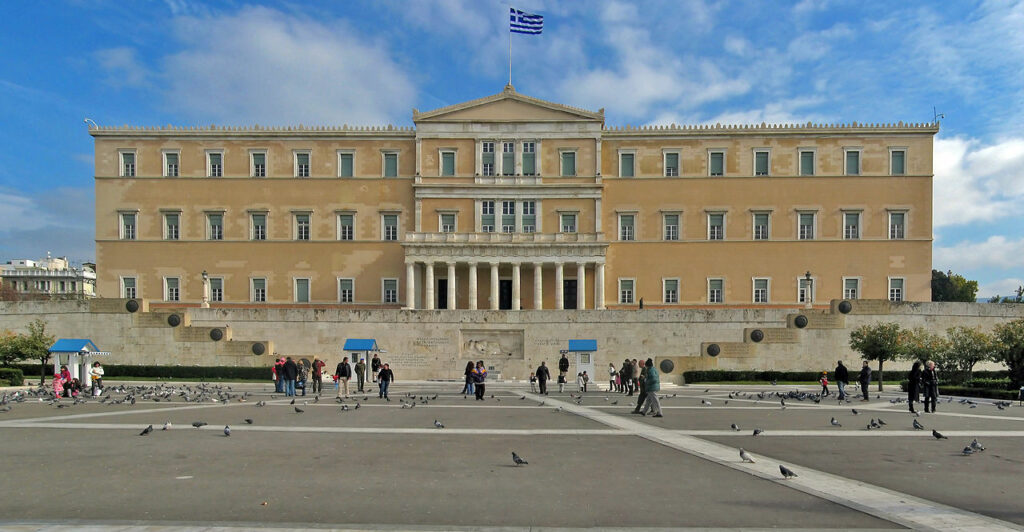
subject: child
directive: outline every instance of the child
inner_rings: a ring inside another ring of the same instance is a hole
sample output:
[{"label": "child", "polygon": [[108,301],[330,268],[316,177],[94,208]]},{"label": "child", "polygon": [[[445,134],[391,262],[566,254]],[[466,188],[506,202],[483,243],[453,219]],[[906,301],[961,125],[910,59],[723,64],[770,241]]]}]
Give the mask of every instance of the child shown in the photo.
[{"label": "child", "polygon": [[821,396],[825,396],[829,395],[827,371],[824,371],[819,381],[822,386]]},{"label": "child", "polygon": [[536,386],[537,380],[535,373],[531,372],[529,380],[532,394],[537,392]]},{"label": "child", "polygon": [[578,391],[581,392],[585,392],[586,390],[586,385],[584,380],[583,373],[578,373],[577,375],[577,379]]},{"label": "child", "polygon": [[58,401],[61,398],[64,392],[64,385],[63,380],[60,373],[55,373],[52,383],[54,396]]},{"label": "child", "polygon": [[587,386],[589,383],[589,376],[585,370],[582,374],[583,382],[583,392],[587,392]]},{"label": "child", "polygon": [[560,371],[557,380],[558,385],[559,393],[563,393],[566,382],[566,371]]}]

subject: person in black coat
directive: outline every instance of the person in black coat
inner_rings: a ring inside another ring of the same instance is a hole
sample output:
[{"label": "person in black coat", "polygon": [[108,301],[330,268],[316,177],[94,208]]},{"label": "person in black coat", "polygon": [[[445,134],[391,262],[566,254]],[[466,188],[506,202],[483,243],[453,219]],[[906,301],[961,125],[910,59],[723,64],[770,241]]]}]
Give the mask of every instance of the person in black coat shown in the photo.
[{"label": "person in black coat", "polygon": [[921,380],[924,397],[924,402],[925,412],[935,413],[938,394],[938,381],[934,362],[929,360],[925,364],[925,368],[922,372]]},{"label": "person in black coat", "polygon": [[469,361],[465,369],[464,374],[465,382],[463,390],[460,392],[464,395],[467,395],[469,393],[474,393],[474,387],[472,375],[475,367],[473,361]]},{"label": "person in black coat", "polygon": [[352,376],[352,370],[349,362],[348,357],[344,357],[342,361],[337,365],[335,375],[337,377],[339,386],[338,389],[337,397],[348,397],[349,395],[348,383]]},{"label": "person in black coat", "polygon": [[394,375],[388,364],[384,363],[378,374],[378,381],[380,392],[378,397],[388,399],[388,391],[390,383],[394,381]]},{"label": "person in black coat", "polygon": [[562,354],[562,357],[560,358],[558,367],[560,372],[568,372],[570,366],[570,362],[565,354]]},{"label": "person in black coat", "polygon": [[551,377],[549,370],[546,365],[546,361],[542,361],[540,366],[537,369],[535,373],[539,384],[539,393],[543,395],[547,395],[547,391],[546,384]]},{"label": "person in black coat", "polygon": [[839,393],[838,400],[842,401],[846,399],[845,387],[848,383],[849,377],[848,370],[840,359],[837,364],[834,374]]},{"label": "person in black coat", "polygon": [[908,386],[907,386],[909,410],[911,413],[915,413],[914,403],[919,400],[920,387],[922,375],[920,362],[915,361],[912,366],[911,370],[908,374]]},{"label": "person in black coat", "polygon": [[859,384],[860,384],[863,397],[860,401],[869,401],[869,396],[868,387],[870,383],[871,375],[871,370],[869,366],[869,362],[865,360],[859,375]]},{"label": "person in black coat", "polygon": [[298,369],[294,361],[288,356],[281,370],[283,374],[286,394],[288,396],[295,396],[296,394],[295,389],[296,379],[298,375]]}]

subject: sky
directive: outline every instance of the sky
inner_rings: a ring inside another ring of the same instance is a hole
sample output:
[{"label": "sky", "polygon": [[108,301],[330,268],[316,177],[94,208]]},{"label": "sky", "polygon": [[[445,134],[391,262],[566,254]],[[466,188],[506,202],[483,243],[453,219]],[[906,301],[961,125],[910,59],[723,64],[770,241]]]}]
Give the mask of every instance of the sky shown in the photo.
[{"label": "sky", "polygon": [[[513,6],[545,17],[541,36],[513,35],[513,84],[520,93],[587,109],[606,109],[606,125],[846,122],[928,122],[943,113],[934,148],[934,268],[953,271],[980,282],[979,297],[1009,294],[1024,282],[1024,29],[1024,2],[725,1],[576,1],[524,0]],[[87,1],[44,2],[9,0],[0,3],[0,261],[44,257],[47,251],[80,262],[94,260],[93,148],[84,118],[106,125],[411,125],[411,109],[426,110],[498,93],[508,80],[508,1],[475,0],[271,2]]]}]

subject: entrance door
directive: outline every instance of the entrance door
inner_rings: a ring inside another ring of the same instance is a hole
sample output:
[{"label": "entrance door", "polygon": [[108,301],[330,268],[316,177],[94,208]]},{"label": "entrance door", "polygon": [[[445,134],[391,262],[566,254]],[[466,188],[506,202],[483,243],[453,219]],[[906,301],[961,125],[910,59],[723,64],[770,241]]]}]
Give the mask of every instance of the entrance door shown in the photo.
[{"label": "entrance door", "polygon": [[447,309],[448,279],[438,279],[437,281],[436,300],[437,298],[435,309]]},{"label": "entrance door", "polygon": [[565,309],[577,309],[577,280],[569,280],[567,279],[563,281],[564,285],[563,290],[563,305]]},{"label": "entrance door", "polygon": [[512,280],[499,280],[499,309],[506,310],[512,310]]}]

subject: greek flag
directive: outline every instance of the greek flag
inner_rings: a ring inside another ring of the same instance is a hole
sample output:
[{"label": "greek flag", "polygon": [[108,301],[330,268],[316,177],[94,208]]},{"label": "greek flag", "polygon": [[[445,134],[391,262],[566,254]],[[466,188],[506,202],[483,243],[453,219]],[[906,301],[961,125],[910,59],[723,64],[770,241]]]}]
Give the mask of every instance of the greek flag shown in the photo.
[{"label": "greek flag", "polygon": [[514,8],[510,8],[510,32],[524,34],[541,34],[543,27],[543,16],[529,13]]}]

